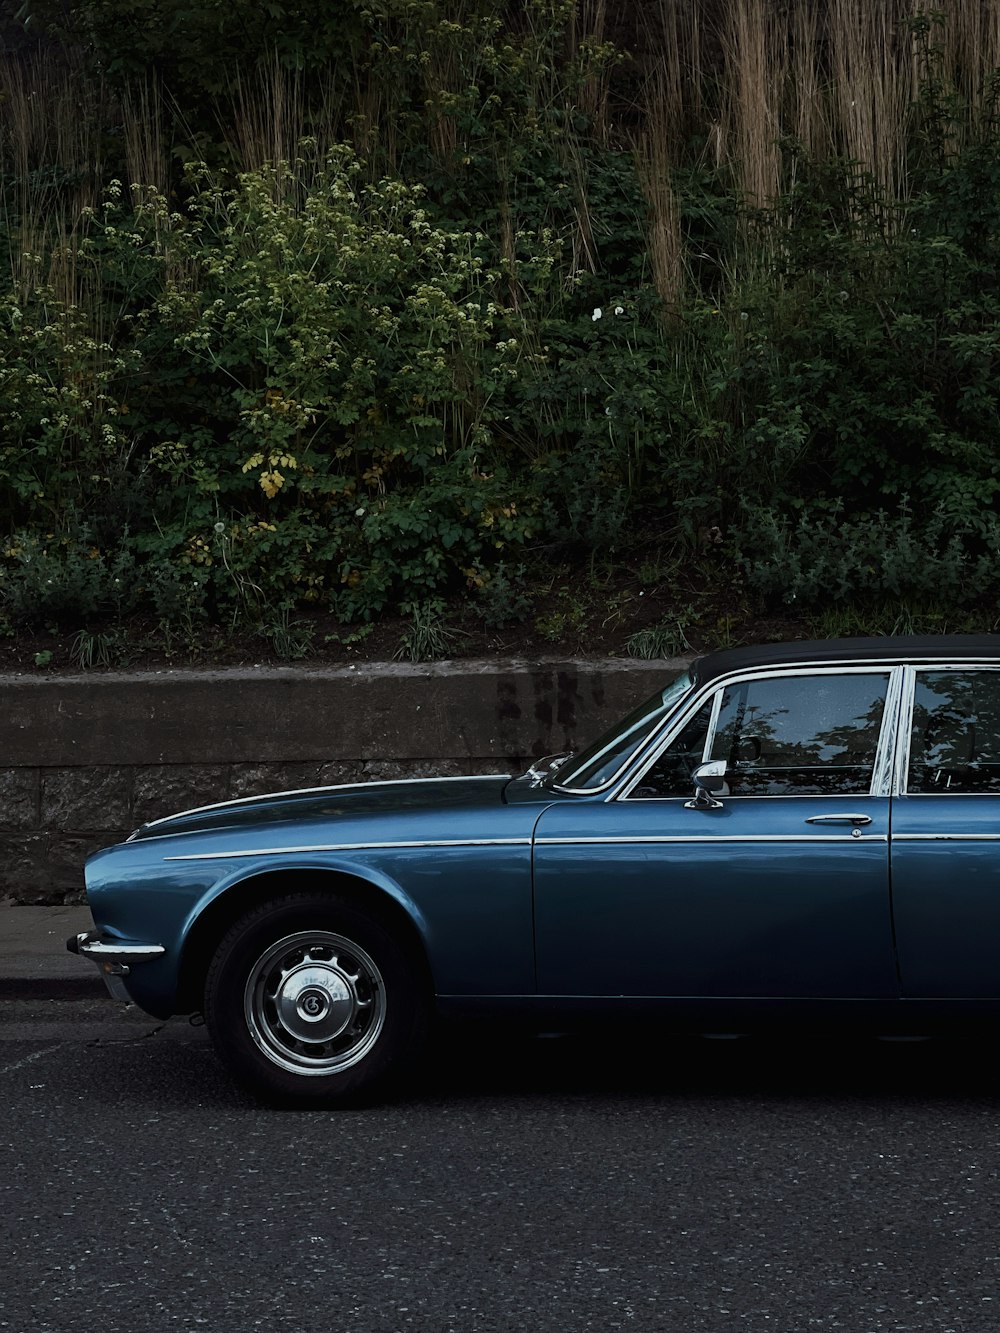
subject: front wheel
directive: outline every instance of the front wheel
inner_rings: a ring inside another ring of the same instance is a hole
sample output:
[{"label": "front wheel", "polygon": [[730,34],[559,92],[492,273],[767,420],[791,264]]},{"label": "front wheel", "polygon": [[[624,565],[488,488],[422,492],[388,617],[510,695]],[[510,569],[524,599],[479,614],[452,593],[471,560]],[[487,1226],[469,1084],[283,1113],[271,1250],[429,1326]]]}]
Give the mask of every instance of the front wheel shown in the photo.
[{"label": "front wheel", "polygon": [[240,1082],[269,1100],[330,1106],[367,1099],[385,1090],[416,1060],[427,1028],[428,994],[413,958],[383,923],[341,899],[319,894],[303,894],[264,904],[237,921],[221,941],[209,969],[205,986],[205,1019],[217,1051]]}]

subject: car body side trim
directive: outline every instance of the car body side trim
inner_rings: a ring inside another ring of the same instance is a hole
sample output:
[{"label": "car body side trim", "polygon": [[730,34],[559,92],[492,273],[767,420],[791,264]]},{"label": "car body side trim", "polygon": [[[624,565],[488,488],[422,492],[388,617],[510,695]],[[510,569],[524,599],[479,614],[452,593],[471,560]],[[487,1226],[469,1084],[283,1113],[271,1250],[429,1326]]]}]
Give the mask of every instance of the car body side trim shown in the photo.
[{"label": "car body side trim", "polygon": [[944,788],[946,789],[918,792],[903,792],[900,798],[908,804],[929,800],[939,800],[944,797],[948,798],[949,802],[957,800],[990,797],[996,798],[1000,794],[996,791],[961,791]]},{"label": "car body side trim", "polygon": [[314,844],[217,851],[163,857],[166,862],[185,861],[243,859],[264,856],[379,850],[448,848],[506,846],[531,846],[531,839],[526,837],[505,838],[413,840],[376,841],[357,843]]},{"label": "car body side trim", "polygon": [[684,835],[652,835],[556,837],[541,837],[536,839],[536,845],[670,844],[703,843],[780,843],[811,844],[818,842],[832,842],[854,844],[861,842],[889,842],[886,834],[864,834],[849,832],[842,834],[742,835],[710,834]]},{"label": "car body side trim", "polygon": [[980,833],[960,833],[936,832],[934,833],[897,833],[892,836],[892,842],[907,841],[966,841],[989,842],[1000,841],[1000,834]]}]

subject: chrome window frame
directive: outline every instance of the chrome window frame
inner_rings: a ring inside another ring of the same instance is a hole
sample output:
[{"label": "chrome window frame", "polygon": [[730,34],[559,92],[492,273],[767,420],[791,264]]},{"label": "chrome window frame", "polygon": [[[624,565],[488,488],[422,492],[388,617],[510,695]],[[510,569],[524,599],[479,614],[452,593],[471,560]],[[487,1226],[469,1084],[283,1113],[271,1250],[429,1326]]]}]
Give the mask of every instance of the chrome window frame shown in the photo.
[{"label": "chrome window frame", "polygon": [[[883,675],[887,677],[885,700],[876,749],[868,797],[889,797],[892,791],[892,778],[904,684],[903,674],[906,669],[897,659],[826,661],[797,666],[762,666],[717,677],[707,683],[690,698],[682,703],[683,712],[668,719],[667,729],[643,748],[643,753],[633,757],[635,768],[631,774],[626,774],[619,790],[608,796],[606,800],[629,800],[634,789],[712,693],[716,694],[702,757],[710,751],[724,690],[732,686],[753,680],[836,675]],[[864,799],[864,795],[856,792],[821,796],[815,794],[786,794],[779,799]],[[643,802],[674,801],[685,797],[675,795],[641,798]],[[734,799],[777,799],[777,794],[732,798]]]},{"label": "chrome window frame", "polygon": [[702,753],[702,762],[708,762],[711,757],[711,752],[718,726],[718,722],[721,711],[724,692],[724,688],[715,691],[708,727]]},{"label": "chrome window frame", "polygon": [[871,795],[892,797],[896,792],[898,751],[901,722],[906,706],[908,673],[913,671],[906,663],[893,668],[883,716],[882,730],[876,757]]},{"label": "chrome window frame", "polygon": [[[915,690],[918,672],[954,673],[976,671],[1000,672],[1000,662],[995,658],[971,658],[962,660],[920,661],[905,665],[904,693],[901,703],[895,758],[895,766],[892,793],[894,797],[905,797],[909,800],[949,798],[979,798],[999,794],[986,792],[961,792],[944,790],[935,792],[909,792],[908,786]],[[912,838],[918,835],[905,835]]]}]

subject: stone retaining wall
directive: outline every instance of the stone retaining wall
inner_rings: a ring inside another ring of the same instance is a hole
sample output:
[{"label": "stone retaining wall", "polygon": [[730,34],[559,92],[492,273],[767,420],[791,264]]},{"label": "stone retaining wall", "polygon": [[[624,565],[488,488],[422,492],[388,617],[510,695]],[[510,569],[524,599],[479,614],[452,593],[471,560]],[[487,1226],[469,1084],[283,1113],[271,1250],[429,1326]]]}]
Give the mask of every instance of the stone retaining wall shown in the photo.
[{"label": "stone retaining wall", "polygon": [[120,839],[139,824],[183,808],[270,791],[385,778],[523,771],[532,757],[578,748],[680,670],[684,662],[612,662],[377,664],[321,670],[269,669],[62,676],[0,676],[0,902],[59,904],[82,900],[82,861],[94,850]]}]

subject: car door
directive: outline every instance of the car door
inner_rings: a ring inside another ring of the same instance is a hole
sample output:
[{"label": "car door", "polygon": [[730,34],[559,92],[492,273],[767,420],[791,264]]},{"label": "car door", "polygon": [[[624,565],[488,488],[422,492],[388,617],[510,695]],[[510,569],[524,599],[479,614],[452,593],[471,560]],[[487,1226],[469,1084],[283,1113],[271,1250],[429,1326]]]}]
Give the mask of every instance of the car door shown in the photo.
[{"label": "car door", "polygon": [[909,672],[910,730],[902,765],[901,794],[892,802],[892,899],[903,996],[914,998],[1000,998],[1000,672],[997,668],[928,666]]},{"label": "car door", "polygon": [[[897,994],[888,900],[889,728],[884,725],[893,672],[869,667],[834,671],[804,670],[731,680],[698,699],[667,735],[661,750],[610,799],[567,797],[545,810],[536,827],[534,870],[537,981],[540,993],[549,995],[667,997],[888,997]],[[702,760],[725,759],[728,785],[717,809],[692,808],[691,770]]]}]

